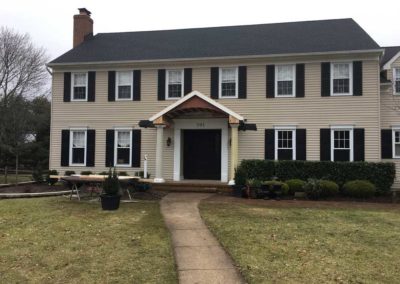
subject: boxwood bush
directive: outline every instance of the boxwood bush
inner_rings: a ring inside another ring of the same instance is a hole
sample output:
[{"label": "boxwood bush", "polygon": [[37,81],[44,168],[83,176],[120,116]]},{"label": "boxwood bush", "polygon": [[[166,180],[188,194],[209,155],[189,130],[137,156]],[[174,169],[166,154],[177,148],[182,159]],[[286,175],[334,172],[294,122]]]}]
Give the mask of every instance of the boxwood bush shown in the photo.
[{"label": "boxwood bush", "polygon": [[302,180],[298,179],[290,179],[285,182],[288,186],[289,191],[288,189],[289,194],[294,195],[296,191],[297,192],[304,192],[304,188],[303,188],[306,182]]},{"label": "boxwood bush", "polygon": [[304,187],[305,191],[306,194],[309,199],[314,199],[314,200],[326,198],[333,197],[339,193],[339,187],[335,182],[326,180],[309,179],[305,185]]},{"label": "boxwood bush", "polygon": [[374,184],[378,193],[384,193],[389,191],[394,181],[395,175],[395,170],[394,163],[384,162],[341,162],[319,161],[282,161],[260,160],[243,160],[238,168],[242,168],[246,173],[247,178],[254,178],[262,180],[269,180],[276,176],[281,180],[299,179],[304,180],[308,180],[309,178],[330,180],[336,182],[341,188],[347,181],[358,180],[367,180]]},{"label": "boxwood bush", "polygon": [[289,191],[289,187],[287,183],[275,180],[271,180],[273,181],[266,181],[261,183],[266,186],[267,186],[271,189],[273,185],[280,185],[282,189],[282,195],[287,195]]},{"label": "boxwood bush", "polygon": [[355,181],[350,181],[345,183],[343,187],[343,193],[348,196],[350,197],[359,198],[370,198],[374,196],[376,192],[376,188],[375,185],[370,182],[366,180],[353,180]]}]

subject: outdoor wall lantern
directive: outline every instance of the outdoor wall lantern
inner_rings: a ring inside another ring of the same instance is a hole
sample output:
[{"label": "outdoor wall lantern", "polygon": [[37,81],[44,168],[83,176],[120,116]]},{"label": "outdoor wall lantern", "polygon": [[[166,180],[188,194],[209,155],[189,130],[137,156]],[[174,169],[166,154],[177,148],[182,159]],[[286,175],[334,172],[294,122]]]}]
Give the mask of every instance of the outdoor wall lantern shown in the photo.
[{"label": "outdoor wall lantern", "polygon": [[172,141],[171,137],[168,137],[166,142],[168,147],[171,146],[172,142]]}]

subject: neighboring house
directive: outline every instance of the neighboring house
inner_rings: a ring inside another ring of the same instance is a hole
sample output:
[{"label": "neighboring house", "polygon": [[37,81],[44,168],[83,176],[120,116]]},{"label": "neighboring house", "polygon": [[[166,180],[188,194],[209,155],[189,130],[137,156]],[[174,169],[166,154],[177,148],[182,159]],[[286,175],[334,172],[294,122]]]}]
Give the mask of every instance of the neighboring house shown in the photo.
[{"label": "neighboring house", "polygon": [[[112,165],[130,173],[142,170],[144,157],[148,158],[149,171],[158,183],[165,180],[202,179],[232,182],[235,167],[243,159],[359,161],[380,161],[384,158],[400,157],[400,146],[397,150],[397,132],[393,132],[393,142],[386,140],[386,129],[396,129],[398,111],[383,109],[384,100],[389,103],[395,96],[392,86],[398,88],[398,72],[392,73],[393,66],[400,66],[399,53],[385,52],[357,23],[348,19],[240,26],[142,32],[102,33],[93,36],[93,23],[89,11],[80,8],[80,14],[74,16],[74,48],[50,63],[53,73],[50,166],[62,172],[66,170],[91,170],[97,173]],[[386,61],[382,69],[389,69],[380,76],[382,59]],[[381,128],[383,143],[381,156]]]}]

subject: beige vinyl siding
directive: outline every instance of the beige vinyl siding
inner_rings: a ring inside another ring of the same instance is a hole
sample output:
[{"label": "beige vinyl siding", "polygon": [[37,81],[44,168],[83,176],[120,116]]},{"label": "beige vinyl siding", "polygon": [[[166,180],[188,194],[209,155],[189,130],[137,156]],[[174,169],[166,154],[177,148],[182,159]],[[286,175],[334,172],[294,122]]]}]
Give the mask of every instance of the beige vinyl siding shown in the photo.
[{"label": "beige vinyl siding", "polygon": [[[159,68],[184,67],[193,68],[192,88],[208,96],[210,92],[210,67],[218,66],[247,65],[247,99],[219,99],[218,102],[245,117],[248,123],[256,123],[258,131],[239,131],[239,159],[264,159],[264,130],[275,126],[288,124],[307,129],[307,160],[319,160],[319,128],[328,128],[335,124],[352,124],[358,128],[365,128],[365,159],[371,161],[380,160],[379,97],[379,66],[377,57],[346,56],[325,58],[313,57],[298,58],[291,63],[305,63],[305,98],[266,98],[266,65],[283,61],[224,61],[193,63],[189,65],[164,65]],[[96,78],[96,102],[63,102],[63,73],[55,71],[53,78],[53,99],[50,167],[62,171],[72,169],[78,171],[89,169],[98,172],[105,169],[105,130],[118,126],[131,126],[137,128],[138,120],[147,119],[174,101],[157,101],[157,70],[154,66],[128,67],[142,69],[141,101],[108,102],[107,86],[108,82],[107,70],[116,70],[115,66],[108,67],[104,66],[97,70]],[[363,60],[363,97],[320,97],[320,62],[334,60]],[[61,130],[72,126],[86,126],[96,130],[96,166],[92,168],[60,168]],[[156,133],[155,129],[142,129],[142,160],[147,153],[149,164],[149,170],[153,177],[155,173],[155,147]],[[173,179],[173,144],[168,148],[164,142],[163,175],[167,179]],[[164,133],[164,141],[169,137],[173,138],[173,129],[166,129]],[[92,65],[88,70],[96,70]]]}]

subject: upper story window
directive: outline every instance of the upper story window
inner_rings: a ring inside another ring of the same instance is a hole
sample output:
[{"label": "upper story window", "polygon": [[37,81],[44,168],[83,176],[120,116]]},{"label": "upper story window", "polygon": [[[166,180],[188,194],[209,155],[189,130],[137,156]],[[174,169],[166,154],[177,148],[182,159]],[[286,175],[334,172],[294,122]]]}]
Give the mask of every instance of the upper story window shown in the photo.
[{"label": "upper story window", "polygon": [[276,72],[275,77],[275,97],[294,97],[295,95],[295,65],[276,65],[275,72]]},{"label": "upper story window", "polygon": [[119,100],[132,100],[133,90],[133,76],[132,71],[118,71],[120,72],[116,72],[116,92],[117,94],[116,99]]},{"label": "upper story window", "polygon": [[117,166],[128,166],[128,168],[131,164],[132,138],[132,131],[130,130],[116,130],[115,133],[115,153],[114,158],[115,156],[115,163],[113,163]]},{"label": "upper story window", "polygon": [[184,87],[183,89],[184,79],[184,74],[183,70],[167,70],[166,75],[166,85],[167,83],[166,89],[167,99],[174,99],[183,97]]},{"label": "upper story window", "polygon": [[87,132],[86,130],[71,130],[70,133],[70,165],[73,166],[85,166],[86,162]]},{"label": "upper story window", "polygon": [[295,147],[296,143],[296,130],[294,129],[275,129],[275,160],[296,160],[296,151]]},{"label": "upper story window", "polygon": [[72,95],[71,97],[73,101],[87,101],[87,89],[88,78],[87,73],[72,73],[72,78],[71,82],[72,86]]},{"label": "upper story window", "polygon": [[331,94],[332,96],[337,95],[352,95],[352,63],[331,63]]},{"label": "upper story window", "polygon": [[394,92],[396,95],[400,95],[400,68],[395,68],[394,71]]},{"label": "upper story window", "polygon": [[238,68],[236,67],[231,67],[229,68],[220,68],[220,76],[219,97],[222,98],[237,98],[238,96]]},{"label": "upper story window", "polygon": [[336,129],[331,129],[331,161],[353,161],[353,129],[338,128]]}]

